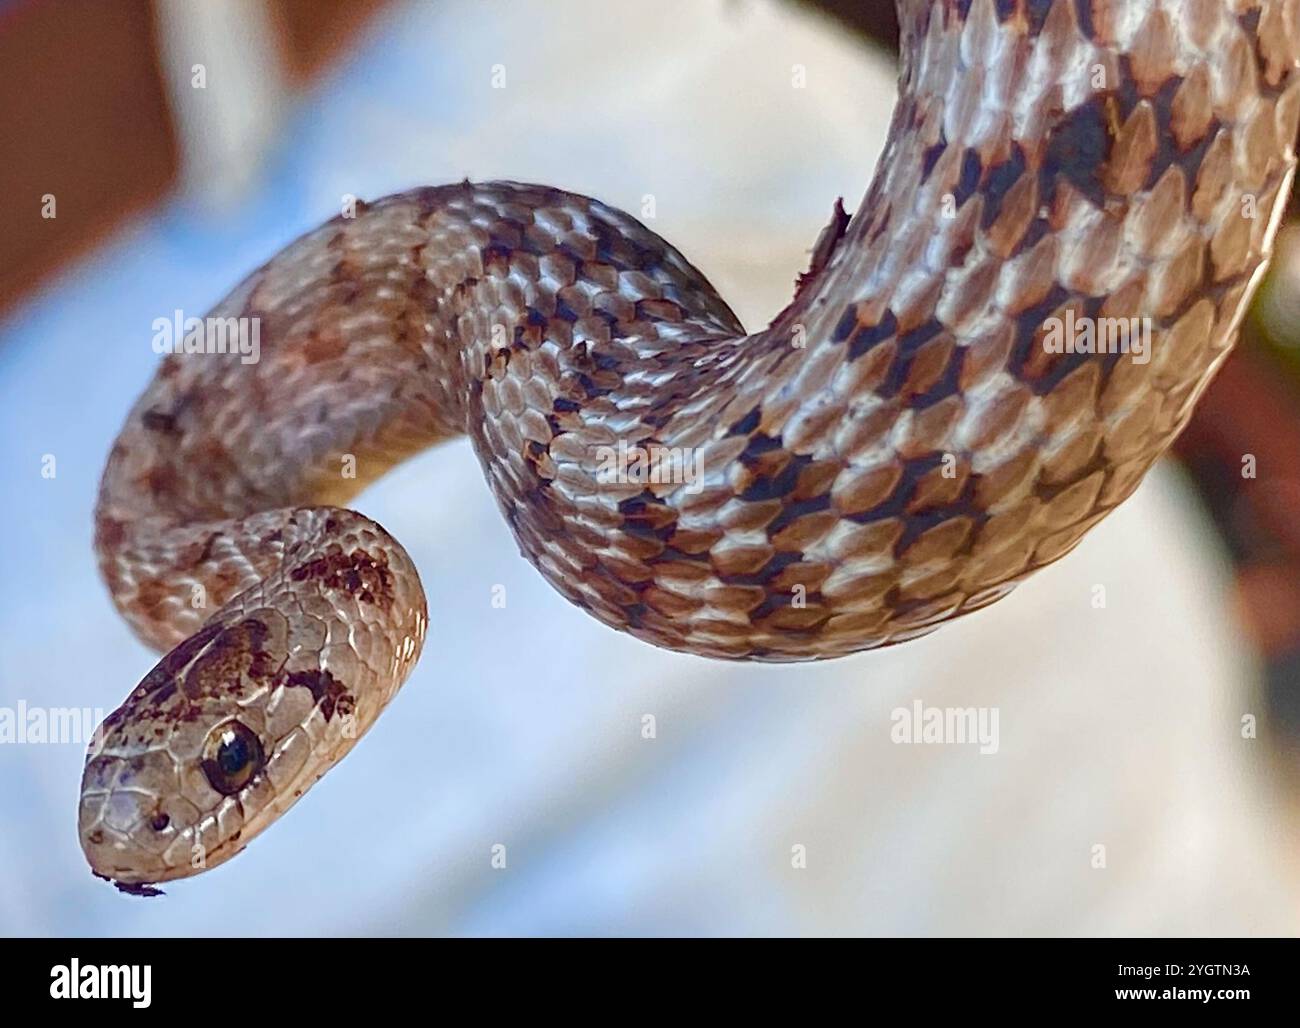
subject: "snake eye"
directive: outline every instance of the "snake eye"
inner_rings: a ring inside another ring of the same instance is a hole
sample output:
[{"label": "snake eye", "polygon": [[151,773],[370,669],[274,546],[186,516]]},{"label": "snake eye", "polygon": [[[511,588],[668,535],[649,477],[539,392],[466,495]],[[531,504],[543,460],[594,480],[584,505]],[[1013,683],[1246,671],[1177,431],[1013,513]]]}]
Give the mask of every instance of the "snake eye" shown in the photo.
[{"label": "snake eye", "polygon": [[205,743],[202,767],[209,782],[215,790],[224,795],[230,795],[242,789],[262,767],[265,761],[264,751],[258,737],[240,721],[232,720],[217,726],[209,735]]}]

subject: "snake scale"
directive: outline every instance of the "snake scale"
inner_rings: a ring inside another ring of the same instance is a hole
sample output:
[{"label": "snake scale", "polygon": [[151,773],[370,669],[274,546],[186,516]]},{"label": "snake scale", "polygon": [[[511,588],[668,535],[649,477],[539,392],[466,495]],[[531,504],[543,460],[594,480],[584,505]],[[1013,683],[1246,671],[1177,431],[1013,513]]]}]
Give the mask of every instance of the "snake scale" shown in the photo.
[{"label": "snake scale", "polygon": [[[747,335],[725,302],[683,255],[628,215],[586,196],[508,181],[421,188],[359,206],[293,242],[243,282],[211,313],[260,325],[260,360],[234,354],[168,354],[111,448],[96,509],[96,553],[116,606],[138,635],[166,654],[104,724],[84,766],[79,835],[92,871],[131,892],[215,866],[241,850],[346,753],[394,695],[418,659],[428,623],[424,593],[408,554],[380,525],[345,506],[366,481],[433,442],[467,434],[522,552],[561,594],[608,625],[659,646],[709,657],[777,661],[828,658],[912,639],[1003,597],[1032,571],[1056,560],[1129,495],[1186,423],[1198,397],[1228,352],[1265,262],[1292,182],[1300,104],[1300,0],[901,0],[901,88],[886,147],[869,190],[850,221],[837,209],[790,304],[766,329]],[[1047,345],[1051,324],[1137,318],[1151,329],[1149,353]],[[644,455],[642,468],[601,466],[608,452]],[[656,473],[684,453],[699,476]]]}]

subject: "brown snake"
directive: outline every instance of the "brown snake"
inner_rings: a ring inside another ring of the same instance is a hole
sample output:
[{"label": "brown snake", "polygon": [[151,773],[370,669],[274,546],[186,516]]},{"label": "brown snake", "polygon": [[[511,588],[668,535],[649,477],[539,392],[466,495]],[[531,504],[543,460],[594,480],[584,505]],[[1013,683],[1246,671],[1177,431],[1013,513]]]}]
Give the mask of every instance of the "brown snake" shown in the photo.
[{"label": "brown snake", "polygon": [[[418,659],[427,624],[423,589],[405,550],[376,523],[343,507],[365,482],[430,443],[466,433],[523,553],[558,591],[608,625],[660,646],[710,657],[787,661],[833,657],[914,638],[1006,595],[1018,580],[1062,556],[1131,492],[1177,434],[1230,346],[1267,256],[1293,176],[1300,96],[1300,0],[902,0],[901,92],[881,166],[853,219],[827,227],[791,306],[751,336],[686,258],[628,215],[586,197],[509,181],[422,188],[367,204],[299,238],[243,282],[211,314],[258,324],[261,356],[170,354],[128,417],[107,461],[96,513],[96,548],[116,606],[143,640],[168,653],[109,718],[85,765],[79,837],[93,870],[129,889],[193,874],[235,855],[344,755],[392,698]],[[1059,347],[1048,341],[1061,324],[1102,325],[1115,318],[1149,319],[1149,348]]]}]

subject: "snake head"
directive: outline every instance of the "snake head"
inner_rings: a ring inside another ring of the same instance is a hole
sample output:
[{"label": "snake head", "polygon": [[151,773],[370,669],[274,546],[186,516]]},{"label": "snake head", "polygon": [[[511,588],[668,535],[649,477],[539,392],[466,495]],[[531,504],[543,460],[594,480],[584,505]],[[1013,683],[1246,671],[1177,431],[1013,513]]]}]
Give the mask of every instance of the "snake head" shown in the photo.
[{"label": "snake head", "polygon": [[[355,742],[354,702],[346,687],[314,657],[321,647],[290,636],[287,620],[275,610],[261,609],[223,620],[217,618],[165,656],[97,732],[83,772],[78,830],[84,853],[94,873],[140,894],[138,886],[195,875],[232,857],[303,794]],[[312,665],[290,671],[291,642],[294,655],[312,654]]]}]

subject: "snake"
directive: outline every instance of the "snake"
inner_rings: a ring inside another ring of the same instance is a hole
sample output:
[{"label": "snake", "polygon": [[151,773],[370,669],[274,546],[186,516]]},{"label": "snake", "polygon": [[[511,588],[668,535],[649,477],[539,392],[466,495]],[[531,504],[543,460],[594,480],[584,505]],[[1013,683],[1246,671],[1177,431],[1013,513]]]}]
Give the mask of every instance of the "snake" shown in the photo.
[{"label": "snake", "polygon": [[291,807],[371,726],[417,663],[429,623],[418,571],[396,538],[348,504],[365,484],[430,444],[467,435],[522,554],[560,594],[608,626],[656,646],[708,658],[783,662],[832,658],[915,639],[1004,597],[1032,572],[1059,559],[1131,493],[1178,434],[1232,345],[1268,258],[1294,176],[1300,104],[1300,0],[900,0],[900,88],[886,143],[868,190],[850,219],[838,201],[786,308],[752,334],[684,255],[633,217],[596,199],[537,184],[466,181],[359,202],[275,254],[201,320],[241,329],[241,343],[169,350],[110,449],[95,509],[95,553],[114,604],[137,636],[164,656],[96,732],[83,769],[78,838],[93,873],[139,895],[226,862]]}]

